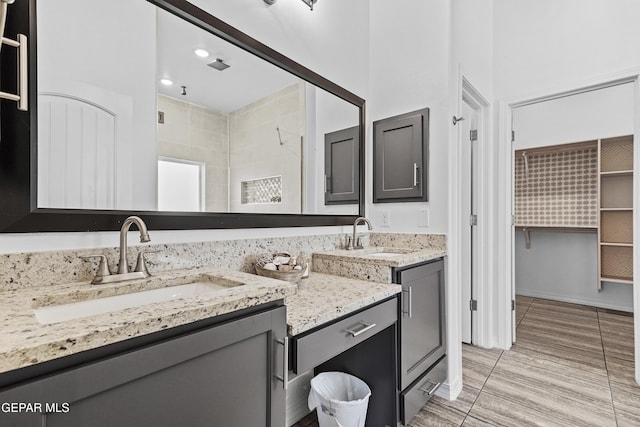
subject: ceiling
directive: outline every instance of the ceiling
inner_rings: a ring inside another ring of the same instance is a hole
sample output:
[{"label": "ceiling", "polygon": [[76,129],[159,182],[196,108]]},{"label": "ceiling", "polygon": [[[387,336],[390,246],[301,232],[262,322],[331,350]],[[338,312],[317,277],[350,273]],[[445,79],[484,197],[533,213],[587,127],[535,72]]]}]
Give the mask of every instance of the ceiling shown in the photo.
[{"label": "ceiling", "polygon": [[[228,113],[278,91],[300,80],[297,77],[163,10],[158,9],[157,18],[157,84],[159,93],[221,112]],[[221,72],[207,65],[217,58],[222,58],[230,67]],[[209,57],[201,58],[194,54],[194,49],[204,49],[210,53]],[[173,81],[173,86],[165,86],[159,82],[163,77]],[[181,95],[181,86],[186,86],[186,95]]]}]

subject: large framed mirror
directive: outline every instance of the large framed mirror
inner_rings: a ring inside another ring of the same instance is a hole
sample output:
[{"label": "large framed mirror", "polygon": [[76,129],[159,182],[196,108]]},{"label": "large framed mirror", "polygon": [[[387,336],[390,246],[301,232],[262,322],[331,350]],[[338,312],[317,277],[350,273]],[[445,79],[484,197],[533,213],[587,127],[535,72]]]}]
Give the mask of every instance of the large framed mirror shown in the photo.
[{"label": "large framed mirror", "polygon": [[[364,214],[364,100],[225,23],[189,2],[180,0],[56,0],[22,0],[10,6],[6,32],[29,35],[29,112],[20,112],[8,101],[1,102],[0,193],[6,203],[0,215],[0,228],[5,232],[116,230],[126,215],[142,215],[149,226],[156,229],[190,229],[345,225]],[[340,182],[331,182],[327,135],[351,135],[337,148],[343,173],[345,164],[354,170],[341,174]],[[14,85],[15,64],[5,48],[2,54],[2,87]],[[335,188],[344,193],[332,198],[326,195]]]}]

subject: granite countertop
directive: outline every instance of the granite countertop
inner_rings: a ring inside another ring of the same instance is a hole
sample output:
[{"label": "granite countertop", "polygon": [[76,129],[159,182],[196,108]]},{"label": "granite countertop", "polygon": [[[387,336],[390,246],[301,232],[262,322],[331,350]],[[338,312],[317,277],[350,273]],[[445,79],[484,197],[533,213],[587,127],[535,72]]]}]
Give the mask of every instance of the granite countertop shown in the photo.
[{"label": "granite countertop", "polygon": [[[179,270],[160,272],[149,278],[113,284],[92,285],[87,282],[10,290],[0,292],[0,373],[65,356],[154,332],[277,300],[293,295],[297,288],[295,284],[246,273],[213,267],[204,267],[190,270]],[[67,303],[186,283],[201,275],[217,276],[221,289],[212,294],[154,303],[112,312],[51,324],[40,324],[34,314],[34,308]],[[239,282],[245,286],[229,286]]]},{"label": "granite countertop", "polygon": [[[111,284],[93,285],[85,282],[2,291],[0,297],[0,373],[24,367],[166,329],[284,298],[287,306],[287,325],[289,335],[296,335],[393,296],[401,292],[401,285],[380,283],[313,272],[298,285],[251,274],[214,267],[203,267],[195,269],[159,272],[149,278]],[[216,293],[161,302],[50,324],[40,324],[33,313],[35,308],[58,305],[182,284],[201,279],[207,275],[215,276],[222,287]],[[243,282],[245,286],[232,286]]]},{"label": "granite countertop", "polygon": [[297,294],[286,297],[288,335],[296,335],[365,307],[393,296],[401,292],[401,286],[396,284],[380,283],[312,272],[308,278],[300,281]]},{"label": "granite countertop", "polygon": [[436,259],[446,255],[446,248],[432,248],[414,249],[410,248],[370,246],[363,249],[348,250],[344,249],[321,252],[313,252],[314,259],[355,262],[365,264],[374,264],[379,266],[400,267]]}]

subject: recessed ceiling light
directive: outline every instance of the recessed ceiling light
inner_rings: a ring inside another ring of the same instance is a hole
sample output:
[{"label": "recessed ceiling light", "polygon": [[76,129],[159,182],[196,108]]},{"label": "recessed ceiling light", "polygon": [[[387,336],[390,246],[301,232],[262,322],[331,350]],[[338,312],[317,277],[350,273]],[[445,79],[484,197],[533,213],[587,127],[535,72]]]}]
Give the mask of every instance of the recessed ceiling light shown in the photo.
[{"label": "recessed ceiling light", "polygon": [[203,49],[197,49],[193,52],[198,56],[204,58],[208,57],[210,53]]},{"label": "recessed ceiling light", "polygon": [[168,79],[164,78],[159,81],[164,85],[169,86],[173,85],[173,81],[172,81]]}]

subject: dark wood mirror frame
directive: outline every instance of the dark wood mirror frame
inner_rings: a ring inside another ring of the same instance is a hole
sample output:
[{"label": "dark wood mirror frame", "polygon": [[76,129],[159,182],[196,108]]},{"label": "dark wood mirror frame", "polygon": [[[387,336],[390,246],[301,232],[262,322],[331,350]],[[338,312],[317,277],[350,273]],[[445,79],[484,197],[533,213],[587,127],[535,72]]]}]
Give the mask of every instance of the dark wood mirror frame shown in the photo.
[{"label": "dark wood mirror frame", "polygon": [[[149,228],[158,230],[195,229],[214,229],[299,227],[351,225],[358,216],[364,216],[365,209],[364,192],[364,160],[359,164],[359,215],[269,214],[141,211],[62,209],[37,208],[37,65],[35,60],[37,49],[35,0],[21,0],[11,5],[4,35],[15,39],[16,33],[27,34],[29,42],[29,112],[18,111],[14,101],[1,100],[0,106],[0,232],[104,231],[118,230],[126,217],[135,214],[143,217]],[[151,3],[174,14],[199,27],[243,49],[356,106],[359,110],[360,144],[360,159],[365,159],[364,141],[365,101],[357,96],[190,3],[184,0],[146,0]],[[3,47],[0,70],[2,76],[0,90],[14,92],[17,86],[16,57],[12,47]]]}]

